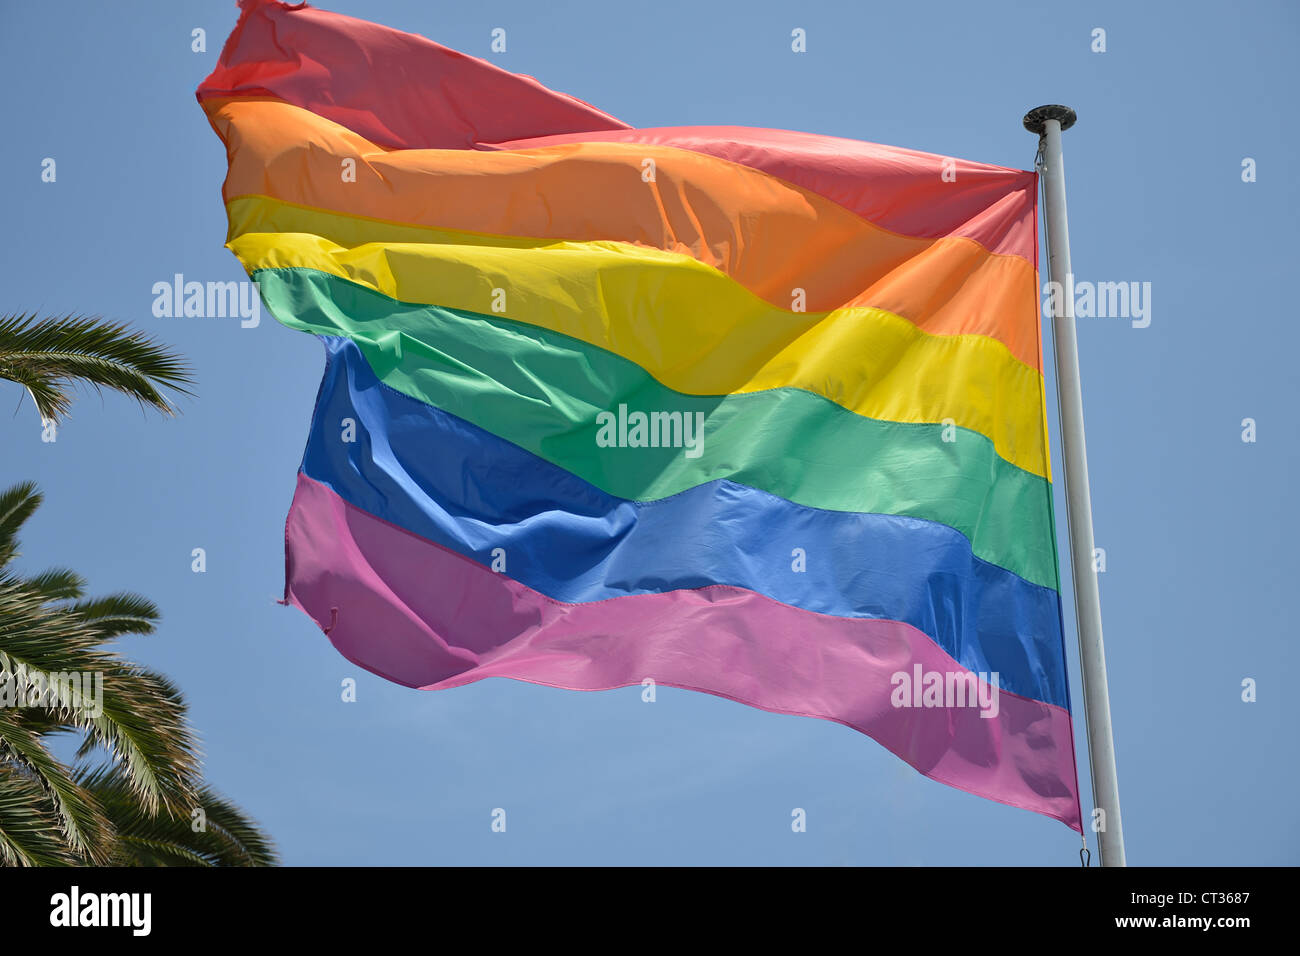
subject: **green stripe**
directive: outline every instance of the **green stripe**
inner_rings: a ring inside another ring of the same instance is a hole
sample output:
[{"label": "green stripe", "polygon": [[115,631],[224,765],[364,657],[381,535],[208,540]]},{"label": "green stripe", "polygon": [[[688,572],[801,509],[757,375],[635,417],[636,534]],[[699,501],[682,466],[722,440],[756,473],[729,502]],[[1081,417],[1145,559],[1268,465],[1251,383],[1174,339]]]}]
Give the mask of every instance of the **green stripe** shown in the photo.
[{"label": "green stripe", "polygon": [[[902,515],[944,523],[967,535],[975,554],[1034,583],[1060,590],[1052,542],[1050,487],[1045,480],[1005,462],[983,434],[954,428],[945,443],[942,425],[886,422],[859,416],[813,393],[793,388],[720,396],[684,395],[665,386],[633,362],[560,333],[497,317],[399,301],[353,282],[308,268],[261,269],[254,274],[269,309],[284,325],[318,334],[347,336],[355,341],[381,381],[401,392],[459,416],[559,466],[611,494],[638,501],[663,498],[715,479],[728,478],[808,506],[831,510]],[[598,448],[596,415],[623,403],[631,410],[704,412],[707,425],[701,457],[687,458],[681,448]]]}]

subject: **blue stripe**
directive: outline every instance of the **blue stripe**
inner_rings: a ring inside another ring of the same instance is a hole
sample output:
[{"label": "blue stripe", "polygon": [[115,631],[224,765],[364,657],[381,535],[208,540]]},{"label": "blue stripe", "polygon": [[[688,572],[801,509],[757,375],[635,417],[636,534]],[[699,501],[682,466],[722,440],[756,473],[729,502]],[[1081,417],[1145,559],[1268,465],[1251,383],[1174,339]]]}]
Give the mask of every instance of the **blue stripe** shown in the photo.
[{"label": "blue stripe", "polygon": [[[499,547],[508,576],[556,600],[573,603],[720,584],[750,589],[796,607],[831,615],[888,619],[912,624],[973,672],[998,673],[1002,689],[1068,708],[1057,593],[973,556],[967,537],[943,524],[907,517],[827,511],[804,506],[728,480],[716,480],[665,499],[638,503],[610,495],[566,471],[466,421],[381,384],[351,339],[321,336],[329,357],[301,471],[363,510],[490,567]],[[345,441],[346,419],[355,422],[355,441]],[[592,447],[593,454],[620,452]],[[804,570],[794,570],[801,552]]]}]

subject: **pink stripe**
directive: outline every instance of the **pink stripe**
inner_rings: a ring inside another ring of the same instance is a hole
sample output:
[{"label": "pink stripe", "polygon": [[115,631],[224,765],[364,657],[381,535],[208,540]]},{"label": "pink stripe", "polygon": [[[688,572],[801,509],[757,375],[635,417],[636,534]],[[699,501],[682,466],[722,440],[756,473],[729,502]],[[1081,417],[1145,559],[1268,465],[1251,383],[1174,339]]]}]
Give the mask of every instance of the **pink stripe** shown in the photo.
[{"label": "pink stripe", "polygon": [[1000,691],[997,717],[983,718],[975,707],[928,708],[891,706],[891,676],[897,672],[969,673],[920,631],[898,622],[826,616],[788,606],[744,589],[722,586],[625,597],[585,604],[564,604],[347,504],[329,488],[300,474],[286,529],[286,599],[313,618],[347,659],[394,682],[426,689],[454,687],[488,677],[505,677],[576,690],[600,690],[639,684],[644,680],[711,693],[770,711],[832,719],[869,735],[927,776],[975,794],[1047,815],[1081,830],[1069,713],[1061,708]]}]

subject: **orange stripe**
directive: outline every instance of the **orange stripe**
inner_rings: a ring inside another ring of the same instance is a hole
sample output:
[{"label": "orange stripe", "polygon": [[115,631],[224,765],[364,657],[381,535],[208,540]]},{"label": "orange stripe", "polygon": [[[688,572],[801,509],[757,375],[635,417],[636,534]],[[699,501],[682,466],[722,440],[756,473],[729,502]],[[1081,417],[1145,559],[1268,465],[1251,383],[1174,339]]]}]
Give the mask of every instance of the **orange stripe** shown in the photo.
[{"label": "orange stripe", "polygon": [[[1041,372],[1035,269],[1019,256],[992,254],[972,239],[951,236],[935,239],[905,237],[881,228],[817,194],[756,170],[695,152],[668,147],[617,143],[583,143],[516,151],[386,150],[333,122],[270,97],[205,100],[203,106],[231,156],[224,197],[257,196],[399,224],[541,239],[623,241],[685,255],[718,269],[772,305],[796,309],[796,290],[803,290],[802,311],[819,312],[854,306],[875,307],[900,315],[930,334],[979,334],[999,340],[1021,361]],[[645,182],[646,160],[654,160],[653,182]],[[355,182],[345,173],[348,160],[354,164]]]}]

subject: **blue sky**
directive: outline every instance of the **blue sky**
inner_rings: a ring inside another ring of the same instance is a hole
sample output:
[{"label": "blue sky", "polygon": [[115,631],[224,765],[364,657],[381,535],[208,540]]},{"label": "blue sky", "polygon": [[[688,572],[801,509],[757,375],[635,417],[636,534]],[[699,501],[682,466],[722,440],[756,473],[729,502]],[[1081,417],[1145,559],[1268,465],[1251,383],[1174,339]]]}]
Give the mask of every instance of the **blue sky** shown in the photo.
[{"label": "blue sky", "polygon": [[[283,582],[283,527],[323,362],[319,344],[266,318],[251,330],[234,319],[153,317],[151,287],[178,272],[198,281],[242,279],[237,261],[222,247],[224,151],[192,98],[237,16],[234,1],[31,4],[0,0],[6,148],[0,151],[0,311],[94,312],[128,321],[175,346],[193,361],[200,384],[178,420],[162,420],[117,397],[84,396],[52,445],[16,386],[0,384],[0,485],[35,478],[47,499],[25,534],[24,566],[71,565],[95,591],[140,590],[162,606],[163,628],[125,648],[180,683],[203,741],[208,778],[269,828],[289,864],[1077,864],[1078,836],[1057,822],[930,782],[866,737],[831,722],[770,714],[707,695],[661,687],[652,705],[636,689],[580,694],[496,679],[436,694],[407,690],[360,671],[338,655],[304,614],[276,605]],[[1297,468],[1297,323],[1283,290],[1297,263],[1297,7],[1287,3],[894,3],[431,4],[414,0],[333,0],[327,8],[422,34],[575,95],[637,126],[731,124],[808,130],[1029,169],[1036,145],[1019,118],[1039,103],[1069,103],[1081,118],[1065,139],[1073,262],[1079,280],[1151,282],[1151,325],[1111,317],[1078,321],[1097,542],[1108,554],[1101,587],[1127,853],[1131,864],[1296,864],[1300,858],[1294,711],[1287,719],[1288,680],[1300,664],[1293,604],[1299,561],[1291,512]],[[1074,698],[1080,700],[1071,606],[1066,606]],[[489,54],[492,28],[507,29],[508,53]],[[807,30],[807,54],[790,52],[792,28]],[[357,678],[358,701],[342,703],[340,681]],[[807,833],[791,833],[793,807],[808,811]],[[191,572],[193,548],[207,549],[207,573]],[[207,30],[207,53],[191,52],[193,28]],[[490,830],[495,807],[508,810],[507,833]],[[1241,681],[1258,681],[1258,701],[1241,702]],[[43,158],[57,160],[57,182],[41,182]],[[1256,160],[1258,181],[1242,183],[1243,158]],[[1245,417],[1257,420],[1257,442],[1240,440]],[[1106,53],[1092,53],[1092,30],[1106,30]],[[1087,747],[1077,720],[1085,803]]]}]

